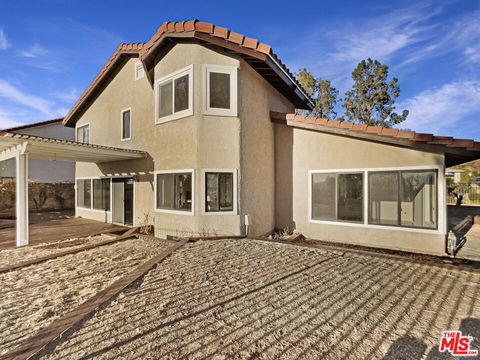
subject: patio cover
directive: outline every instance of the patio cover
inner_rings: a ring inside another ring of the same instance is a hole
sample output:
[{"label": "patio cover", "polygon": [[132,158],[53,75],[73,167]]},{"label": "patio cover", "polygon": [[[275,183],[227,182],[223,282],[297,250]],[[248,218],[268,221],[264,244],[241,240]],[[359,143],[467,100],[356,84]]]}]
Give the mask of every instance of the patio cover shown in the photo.
[{"label": "patio cover", "polygon": [[16,240],[17,246],[28,245],[29,241],[28,198],[28,158],[65,161],[99,163],[127,160],[138,159],[147,157],[147,153],[137,150],[123,149],[99,145],[87,144],[64,140],[60,140],[42,137],[12,133],[4,131],[0,131],[0,161],[11,159],[16,159]]}]

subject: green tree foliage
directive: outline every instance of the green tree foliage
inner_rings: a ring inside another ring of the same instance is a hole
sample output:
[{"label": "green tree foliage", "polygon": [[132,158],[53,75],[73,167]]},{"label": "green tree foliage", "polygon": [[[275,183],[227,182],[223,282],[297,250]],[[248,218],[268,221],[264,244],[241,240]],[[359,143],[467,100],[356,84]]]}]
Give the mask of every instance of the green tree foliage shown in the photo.
[{"label": "green tree foliage", "polygon": [[330,80],[316,79],[307,69],[302,68],[297,75],[297,80],[302,86],[315,103],[315,107],[311,112],[312,115],[330,119],[334,119],[337,114],[334,110],[334,108],[337,102],[338,90],[332,87]]},{"label": "green tree foliage", "polygon": [[354,83],[351,90],[346,93],[344,102],[342,106],[345,108],[345,118],[351,121],[356,122],[379,126],[391,127],[404,121],[408,115],[408,110],[404,110],[401,115],[394,112],[395,108],[394,103],[400,94],[400,90],[397,77],[388,82],[388,66],[382,64],[378,61],[369,58],[360,62],[352,73]]}]

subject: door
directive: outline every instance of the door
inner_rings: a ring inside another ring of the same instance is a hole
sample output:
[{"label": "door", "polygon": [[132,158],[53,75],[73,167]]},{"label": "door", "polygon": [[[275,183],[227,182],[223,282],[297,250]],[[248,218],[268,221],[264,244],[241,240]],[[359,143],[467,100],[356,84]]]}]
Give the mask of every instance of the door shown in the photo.
[{"label": "door", "polygon": [[112,208],[112,222],[123,225],[125,221],[124,197],[124,181],[115,181],[118,179],[113,179],[112,184],[112,203],[113,201]]},{"label": "door", "polygon": [[113,200],[112,209],[112,222],[117,224],[133,226],[134,202],[134,180],[131,178],[113,178],[112,181],[112,202]]}]

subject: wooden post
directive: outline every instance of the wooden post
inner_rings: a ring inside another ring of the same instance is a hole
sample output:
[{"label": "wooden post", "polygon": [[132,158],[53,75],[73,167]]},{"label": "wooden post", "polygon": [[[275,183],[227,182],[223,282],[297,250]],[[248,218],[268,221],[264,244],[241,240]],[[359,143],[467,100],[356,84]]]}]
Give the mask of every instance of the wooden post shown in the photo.
[{"label": "wooden post", "polygon": [[29,211],[28,200],[28,154],[16,154],[16,245],[21,246],[28,245],[29,241],[29,216],[28,209]]}]

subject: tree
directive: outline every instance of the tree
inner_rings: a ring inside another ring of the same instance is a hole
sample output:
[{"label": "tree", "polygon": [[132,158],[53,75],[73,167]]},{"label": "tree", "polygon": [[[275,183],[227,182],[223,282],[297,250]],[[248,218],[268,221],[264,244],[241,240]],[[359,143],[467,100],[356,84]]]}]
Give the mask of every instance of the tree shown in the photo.
[{"label": "tree", "polygon": [[398,79],[394,78],[388,82],[388,66],[382,64],[378,61],[369,58],[360,62],[352,73],[354,83],[351,90],[346,93],[343,105],[345,112],[344,116],[350,121],[385,127],[391,127],[402,122],[407,118],[409,111],[404,109],[401,116],[394,112],[395,108],[394,104],[400,93],[400,88],[398,84]]},{"label": "tree", "polygon": [[314,109],[310,113],[313,115],[325,118],[331,119],[335,118],[337,114],[334,110],[334,108],[337,102],[338,90],[332,87],[330,80],[321,79],[321,78],[316,79],[306,68],[302,68],[297,75],[297,79],[300,84],[315,103]]}]

